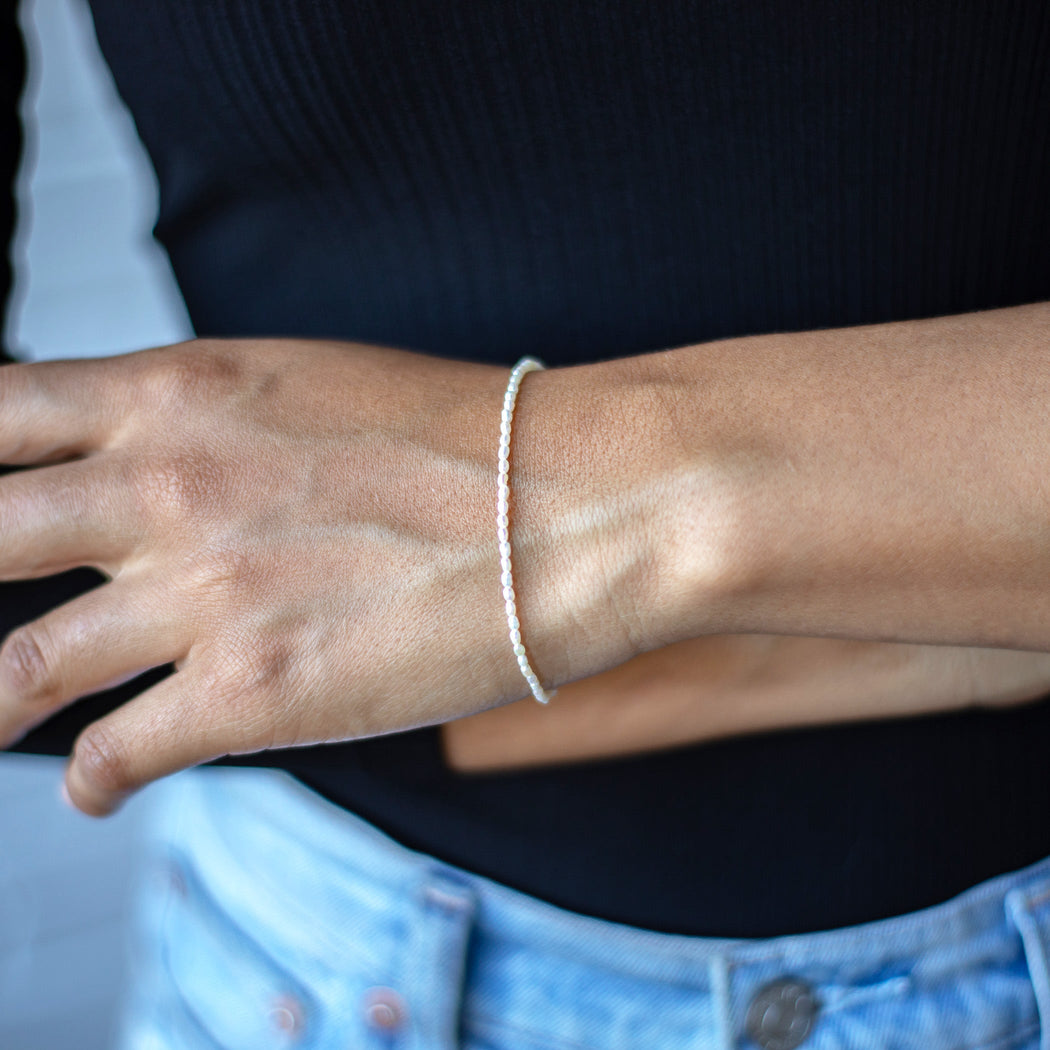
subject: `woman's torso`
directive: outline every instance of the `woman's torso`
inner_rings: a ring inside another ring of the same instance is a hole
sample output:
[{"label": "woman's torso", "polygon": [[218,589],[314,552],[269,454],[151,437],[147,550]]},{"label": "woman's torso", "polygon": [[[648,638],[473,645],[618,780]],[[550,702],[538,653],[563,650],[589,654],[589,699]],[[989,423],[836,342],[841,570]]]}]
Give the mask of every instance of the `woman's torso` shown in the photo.
[{"label": "woman's torso", "polygon": [[[157,170],[161,190],[157,237],[165,244],[199,334],[324,336],[396,345],[436,354],[507,363],[530,352],[555,365],[609,358],[737,335],[828,327],[954,313],[1050,298],[1050,12],[1041,0],[995,5],[818,3],[734,5],[696,0],[663,3],[531,0],[509,4],[315,0],[263,6],[240,0],[143,0],[132,19],[118,0],[91,0],[101,45]],[[763,936],[843,925],[920,907],[1050,853],[1050,780],[1043,757],[1050,732],[1050,702],[1022,708],[765,735],[557,769],[463,777],[445,765],[436,730],[271,756],[328,797],[372,820],[404,843],[569,908],[639,926],[707,935]]]}]

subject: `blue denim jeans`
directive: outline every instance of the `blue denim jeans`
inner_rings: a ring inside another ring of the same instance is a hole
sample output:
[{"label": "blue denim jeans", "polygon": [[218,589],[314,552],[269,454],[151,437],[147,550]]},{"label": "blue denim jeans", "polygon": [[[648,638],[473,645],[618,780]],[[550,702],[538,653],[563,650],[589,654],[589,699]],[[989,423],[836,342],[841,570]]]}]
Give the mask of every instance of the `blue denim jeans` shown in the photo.
[{"label": "blue denim jeans", "polygon": [[319,797],[282,772],[213,769],[184,774],[162,788],[151,861],[141,894],[139,955],[123,1032],[122,1050],[263,1050],[293,1047],[314,1050],[773,1050],[1050,1050],[1050,919],[1050,860],[995,878],[935,907],[877,922],[823,932],[763,939],[700,938],[651,932],[574,914],[401,846],[364,821]]}]

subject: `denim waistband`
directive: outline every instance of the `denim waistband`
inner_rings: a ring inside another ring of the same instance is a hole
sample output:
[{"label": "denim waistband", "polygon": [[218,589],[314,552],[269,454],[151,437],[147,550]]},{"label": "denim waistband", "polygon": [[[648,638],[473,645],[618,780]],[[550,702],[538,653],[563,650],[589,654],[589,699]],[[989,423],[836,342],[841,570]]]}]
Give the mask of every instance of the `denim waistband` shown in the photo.
[{"label": "denim waistband", "polygon": [[517,1039],[522,1046],[584,1048],[607,1046],[817,1048],[869,1046],[924,1050],[1050,1046],[1039,1025],[1050,1021],[1050,858],[987,881],[944,903],[917,912],[852,927],[764,939],[704,938],[647,931],[573,913],[402,846],[357,816],[324,800],[285,773],[209,769],[182,776],[170,793],[168,818],[158,823],[159,845],[241,930],[273,953],[303,996],[336,1025],[377,989],[395,989],[411,1019],[401,1045],[434,1049],[464,1045],[464,1030]]}]

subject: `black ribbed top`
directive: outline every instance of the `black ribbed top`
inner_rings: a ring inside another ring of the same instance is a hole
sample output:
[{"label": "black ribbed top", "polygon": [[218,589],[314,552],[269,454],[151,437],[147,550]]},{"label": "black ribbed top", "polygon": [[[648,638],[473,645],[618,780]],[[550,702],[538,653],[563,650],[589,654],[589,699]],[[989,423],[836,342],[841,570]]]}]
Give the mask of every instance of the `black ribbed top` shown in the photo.
[{"label": "black ribbed top", "polygon": [[[531,351],[553,367],[737,335],[908,319],[1050,299],[1050,7],[1042,0],[976,4],[839,0],[733,4],[718,0],[397,0],[283,0],[136,0],[92,0],[101,45],[158,172],[161,198],[156,234],[167,249],[199,334],[327,336],[403,346],[429,353],[507,363]],[[512,775],[456,776],[443,767],[434,730],[274,756],[314,787],[413,846],[575,910],[641,926],[687,933],[757,936],[837,926],[918,908],[1050,853],[1050,702],[1006,712],[969,713],[758,736],[642,757]]]}]

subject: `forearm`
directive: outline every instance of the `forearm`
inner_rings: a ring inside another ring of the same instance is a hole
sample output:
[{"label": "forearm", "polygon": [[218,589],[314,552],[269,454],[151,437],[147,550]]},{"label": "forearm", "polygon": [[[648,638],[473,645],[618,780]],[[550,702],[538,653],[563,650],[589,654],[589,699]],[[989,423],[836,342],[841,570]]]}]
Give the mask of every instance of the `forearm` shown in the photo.
[{"label": "forearm", "polygon": [[[583,482],[590,516],[632,522],[603,554],[621,588],[616,607],[629,605],[636,651],[709,633],[761,632],[1050,650],[1050,424],[1050,304],[1042,303],[924,320],[735,338],[563,371],[569,412],[591,415],[563,439],[583,448],[566,453],[555,440],[545,455],[574,469],[588,469],[579,459],[588,454],[597,477]],[[530,412],[543,410],[542,381],[553,396],[556,372],[538,375]],[[644,558],[622,547],[641,536],[647,548]],[[646,499],[650,502],[648,532],[640,524]],[[587,402],[588,387],[600,394]]]},{"label": "forearm", "polygon": [[[636,656],[618,667],[565,685],[550,708],[542,708],[529,698],[445,724],[441,732],[446,762],[463,773],[606,758],[699,743],[722,737],[815,724],[910,715],[965,706],[973,701],[966,650],[938,647],[868,643],[848,640],[756,635],[715,635],[692,639]],[[1040,658],[1039,668],[1025,667],[1026,698],[1047,687],[1050,658],[1038,654],[1003,653],[1005,657]],[[1017,669],[1010,668],[1010,683],[1017,693]]]}]

